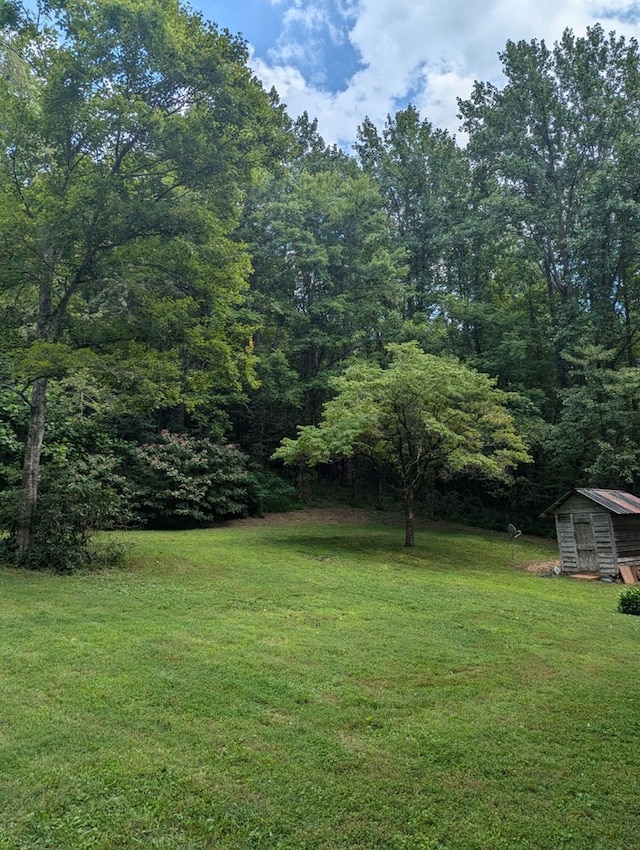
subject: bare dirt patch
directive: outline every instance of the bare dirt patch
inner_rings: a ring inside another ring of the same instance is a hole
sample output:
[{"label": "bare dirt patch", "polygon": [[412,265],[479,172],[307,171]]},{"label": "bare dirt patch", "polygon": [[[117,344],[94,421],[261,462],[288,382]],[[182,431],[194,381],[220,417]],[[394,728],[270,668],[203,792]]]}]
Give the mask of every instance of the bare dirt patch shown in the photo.
[{"label": "bare dirt patch", "polygon": [[384,515],[378,512],[355,508],[343,507],[324,507],[269,514],[263,517],[253,517],[230,520],[224,524],[228,526],[252,526],[281,525],[288,526],[314,522],[329,525],[362,524],[370,522],[381,522]]},{"label": "bare dirt patch", "polygon": [[[371,510],[341,506],[331,506],[329,507],[313,507],[287,512],[267,514],[263,517],[252,517],[228,520],[220,524],[226,527],[233,526],[295,525],[309,523],[318,523],[330,525],[358,525],[370,523],[389,525],[404,527],[404,516],[401,512]],[[416,517],[416,529],[435,528],[444,528],[459,529],[462,527],[457,524],[439,520],[433,520]]]},{"label": "bare dirt patch", "polygon": [[526,566],[526,571],[539,575],[547,575],[554,572],[556,568],[560,568],[560,563],[557,559],[553,561],[547,561],[531,563]]}]

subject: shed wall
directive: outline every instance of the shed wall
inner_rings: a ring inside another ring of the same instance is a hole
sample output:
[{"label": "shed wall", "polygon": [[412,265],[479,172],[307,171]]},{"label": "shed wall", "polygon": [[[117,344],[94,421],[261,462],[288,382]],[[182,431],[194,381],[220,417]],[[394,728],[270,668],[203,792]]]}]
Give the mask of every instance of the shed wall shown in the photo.
[{"label": "shed wall", "polygon": [[578,572],[577,559],[577,551],[574,534],[571,514],[562,512],[555,515],[557,537],[560,555],[562,570],[566,572]]},{"label": "shed wall", "polygon": [[640,567],[640,516],[636,515],[631,515],[627,516],[613,516],[613,524],[617,546],[618,558],[619,565],[627,565],[635,567]]},{"label": "shed wall", "polygon": [[616,576],[618,570],[618,559],[619,555],[611,515],[605,510],[598,510],[592,514],[591,518],[596,546],[596,571],[602,575]]},{"label": "shed wall", "polygon": [[[616,576],[618,569],[618,557],[611,514],[606,509],[577,494],[565,500],[556,516],[556,528],[562,567],[563,571],[568,573],[587,572],[596,572],[602,575]],[[640,544],[640,524],[638,530]],[[637,553],[640,557],[640,546]]]},{"label": "shed wall", "polygon": [[609,513],[606,509],[598,505],[591,500],[577,493],[569,496],[558,509],[563,513],[585,513],[602,512]]}]

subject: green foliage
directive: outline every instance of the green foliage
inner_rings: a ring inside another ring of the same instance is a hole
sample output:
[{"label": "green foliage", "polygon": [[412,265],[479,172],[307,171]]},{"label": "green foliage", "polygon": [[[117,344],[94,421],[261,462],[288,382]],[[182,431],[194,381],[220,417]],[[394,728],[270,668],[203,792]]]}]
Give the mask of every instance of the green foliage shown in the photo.
[{"label": "green foliage", "polygon": [[638,174],[631,162],[638,152],[637,110],[640,99],[639,55],[637,42],[606,33],[598,23],[578,38],[568,29],[552,48],[538,40],[509,42],[501,56],[507,81],[503,89],[477,82],[470,100],[459,103],[465,127],[470,136],[469,151],[477,177],[486,183],[486,207],[499,231],[513,233],[519,246],[522,264],[534,260],[545,280],[548,294],[548,313],[555,353],[556,382],[562,387],[572,383],[562,355],[578,342],[587,340],[623,352],[628,365],[633,364],[634,338],[638,329],[637,296],[634,268],[638,260],[637,218],[638,212]]},{"label": "green foliage", "polygon": [[269,513],[290,511],[298,507],[295,487],[280,476],[268,470],[254,469],[251,473],[251,479],[249,493],[249,512],[253,515],[262,516]]},{"label": "green foliage", "polygon": [[470,279],[481,273],[474,263],[475,239],[470,237],[469,224],[473,205],[469,169],[463,153],[446,131],[434,129],[428,121],[422,120],[414,106],[409,107],[388,118],[381,135],[368,118],[359,129],[356,150],[363,169],[373,180],[384,198],[395,244],[405,258],[406,268],[401,294],[403,319],[420,328],[421,335],[437,338],[434,327],[444,330],[448,317],[443,309],[447,293],[453,301],[469,292]]},{"label": "green foliage", "polygon": [[562,406],[559,420],[550,431],[545,447],[555,467],[555,475],[566,487],[576,485],[621,488],[632,486],[640,474],[640,424],[638,418],[638,406],[640,402],[640,369],[627,367],[615,369],[611,366],[615,355],[600,348],[587,347],[569,361],[577,377],[576,386],[561,392]]},{"label": "green foliage", "polygon": [[381,473],[396,484],[404,502],[406,518],[406,546],[414,546],[414,501],[425,485],[433,485],[437,477],[453,472],[471,473],[491,479],[502,478],[519,463],[530,461],[523,438],[517,433],[514,421],[507,409],[508,396],[495,387],[495,381],[451,359],[436,357],[422,352],[416,343],[389,345],[390,362],[386,368],[367,362],[355,362],[332,382],[337,395],[324,405],[323,418],[319,425],[299,427],[298,439],[285,438],[273,457],[286,463],[311,466],[357,455],[368,457]]},{"label": "green foliage", "polygon": [[[19,482],[19,461],[22,451],[22,446],[19,437],[20,431],[24,431],[28,410],[27,405],[11,391],[0,389],[0,491],[16,486]],[[3,523],[0,519],[0,528]]]},{"label": "green foliage", "polygon": [[323,419],[319,427],[301,426],[297,440],[286,439],[273,456],[289,464],[302,462],[313,465],[360,453],[370,457],[380,466],[393,471],[401,487],[419,489],[429,478],[448,471],[476,471],[489,476],[499,476],[518,463],[528,461],[528,456],[507,409],[508,396],[495,388],[495,382],[453,360],[426,354],[414,343],[388,346],[391,360],[386,369],[372,363],[358,362],[348,367],[342,376],[333,380],[336,396],[325,405]]},{"label": "green foliage", "polygon": [[[536,40],[506,44],[503,88],[479,82],[459,110],[470,140],[466,149],[407,106],[378,129],[366,118],[360,127],[355,158],[325,144],[309,115],[289,121],[274,94],[266,95],[248,66],[247,45],[175,0],[56,0],[25,4],[0,2],[0,482],[14,513],[5,517],[27,547],[41,454],[48,467],[110,454],[120,438],[136,445],[163,429],[205,436],[218,452],[230,437],[261,467],[299,422],[304,427],[276,453],[280,459],[318,464],[358,454],[369,491],[390,480],[408,499],[446,477],[440,507],[499,517],[511,512],[507,491],[488,493],[487,483],[526,460],[525,442],[536,463],[521,473],[513,497],[531,518],[560,491],[579,484],[632,488],[640,481],[638,346],[640,327],[639,155],[640,59],[638,45],[594,25],[580,38],[568,30],[553,47]],[[181,460],[155,457],[147,445],[130,465],[144,522],[205,522],[214,517],[282,509],[290,500],[289,484],[231,461],[233,473],[217,503],[195,441]],[[16,506],[11,495],[22,480],[25,498]],[[27,443],[25,475],[20,470],[20,447]]]},{"label": "green foliage", "polygon": [[[283,174],[270,175],[249,197],[241,235],[251,247],[253,267],[250,303],[261,319],[260,333],[256,334],[256,353],[260,360],[258,372],[264,382],[252,395],[252,407],[247,425],[253,442],[262,444],[268,436],[272,444],[264,446],[262,458],[267,457],[294,421],[315,422],[328,395],[328,382],[346,358],[356,353],[362,356],[377,350],[382,343],[396,338],[401,294],[400,284],[405,272],[404,251],[394,245],[381,194],[370,177],[362,172],[351,158],[317,142]],[[290,420],[283,429],[278,415],[285,408]],[[281,378],[288,370],[290,377],[283,385]]]},{"label": "green foliage", "polygon": [[248,343],[253,329],[238,312],[251,268],[246,249],[233,238],[246,190],[251,187],[256,169],[278,160],[286,142],[282,112],[248,69],[245,42],[211,26],[179,1],[69,0],[25,5],[19,16],[11,5],[0,45],[0,61],[8,70],[0,76],[0,306],[3,312],[3,346],[12,380],[38,389],[31,398],[31,426],[26,432],[24,485],[16,517],[17,559],[30,547],[37,502],[40,455],[46,420],[48,381],[68,378],[78,369],[89,369],[98,383],[112,391],[112,407],[142,418],[157,409],[183,405],[191,411],[222,387],[236,389],[253,380],[253,355]]},{"label": "green foliage", "polygon": [[[53,459],[43,466],[41,485],[32,547],[21,565],[28,569],[49,570],[59,573],[70,573],[85,569],[122,565],[124,552],[116,542],[102,543],[97,536],[98,531],[129,525],[133,518],[125,491],[125,479],[116,472],[116,459],[111,455],[89,455],[73,457],[60,450]],[[3,493],[0,505],[0,515],[8,528],[15,514],[14,505],[18,495],[14,490]],[[11,558],[14,543],[12,534],[2,542],[5,556]]]},{"label": "green foliage", "polygon": [[133,510],[146,523],[153,526],[197,525],[247,513],[251,489],[254,483],[247,467],[247,457],[234,446],[216,444],[207,439],[164,431],[154,442],[130,448],[126,473]]},{"label": "green foliage", "polygon": [[620,593],[618,603],[618,611],[625,614],[640,616],[640,585],[632,585],[623,589]]}]

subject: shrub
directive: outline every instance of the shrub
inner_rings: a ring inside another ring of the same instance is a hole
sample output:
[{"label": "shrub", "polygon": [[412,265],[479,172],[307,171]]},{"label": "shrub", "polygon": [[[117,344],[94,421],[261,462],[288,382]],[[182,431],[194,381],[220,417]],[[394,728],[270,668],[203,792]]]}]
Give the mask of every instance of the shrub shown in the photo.
[{"label": "shrub", "polygon": [[296,496],[295,488],[277,474],[272,472],[259,469],[251,472],[251,479],[249,487],[249,510],[252,515],[264,516],[266,514],[276,512],[287,512],[299,506]]},{"label": "shrub", "polygon": [[[120,565],[125,557],[122,548],[113,542],[102,544],[94,538],[96,531],[126,525],[131,517],[124,488],[125,480],[114,472],[116,459],[109,455],[88,455],[83,458],[69,458],[60,453],[56,458],[42,467],[33,542],[25,560],[21,565],[29,569],[49,569],[63,574],[89,568]],[[11,533],[2,543],[3,553],[9,560],[13,560],[14,542]],[[15,516],[16,492],[5,501],[6,513]]]},{"label": "shrub", "polygon": [[207,439],[163,431],[155,442],[131,447],[126,472],[133,507],[139,517],[148,524],[155,526],[197,525],[247,513],[252,478],[247,468],[247,456],[233,445],[219,445]]},{"label": "shrub", "polygon": [[640,585],[632,585],[623,589],[619,595],[618,610],[622,613],[640,616]]}]

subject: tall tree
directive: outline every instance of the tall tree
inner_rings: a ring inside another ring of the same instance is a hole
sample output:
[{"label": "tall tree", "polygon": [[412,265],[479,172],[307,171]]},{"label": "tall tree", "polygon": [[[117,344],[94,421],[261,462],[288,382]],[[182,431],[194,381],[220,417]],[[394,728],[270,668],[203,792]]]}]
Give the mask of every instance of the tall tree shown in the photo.
[{"label": "tall tree", "polygon": [[141,360],[158,372],[157,388],[167,387],[164,402],[175,403],[197,390],[204,374],[214,381],[237,379],[246,373],[248,329],[238,326],[233,314],[250,269],[246,255],[229,237],[238,220],[244,189],[275,143],[281,115],[246,67],[247,52],[244,43],[208,24],[175,0],[40,0],[34,12],[17,12],[17,4],[3,3],[1,62],[15,70],[0,79],[0,252],[0,288],[11,291],[11,320],[21,328],[22,351],[14,351],[14,373],[32,385],[20,505],[13,531],[17,561],[27,561],[36,513],[41,450],[45,428],[48,381],[77,361],[77,348],[107,356],[99,368],[106,372],[117,370],[116,385],[142,379]]},{"label": "tall tree", "polygon": [[[394,248],[389,222],[380,193],[369,176],[363,173],[354,160],[335,148],[327,148],[310,121],[305,118],[296,125],[297,154],[282,173],[270,175],[248,203],[242,234],[251,248],[253,268],[250,300],[262,327],[254,338],[261,388],[251,396],[252,438],[255,447],[264,445],[267,458],[284,434],[290,432],[292,421],[317,422],[328,393],[328,379],[339,372],[346,357],[378,350],[397,330],[398,302],[404,269],[404,252]],[[282,421],[283,410],[289,421]]]},{"label": "tall tree", "polygon": [[465,127],[470,136],[468,152],[476,170],[494,180],[491,207],[521,242],[523,258],[536,261],[545,281],[556,352],[555,363],[558,384],[570,383],[570,369],[563,353],[575,347],[588,332],[596,342],[625,353],[631,363],[637,321],[633,305],[638,246],[638,203],[640,199],[640,178],[632,163],[638,152],[640,109],[640,68],[637,42],[606,34],[598,24],[579,39],[568,29],[552,50],[542,41],[508,43],[501,57],[507,82],[503,89],[477,82],[470,99],[459,103]]},{"label": "tall tree", "polygon": [[374,179],[385,200],[397,243],[407,254],[408,271],[404,293],[404,318],[415,324],[444,317],[443,295],[445,291],[465,296],[473,273],[470,268],[474,245],[467,234],[462,238],[461,227],[469,224],[469,177],[464,158],[454,139],[445,131],[434,129],[428,121],[422,120],[415,107],[411,106],[388,118],[381,133],[367,118],[358,130],[358,141],[355,148],[364,171]]},{"label": "tall tree", "polygon": [[613,354],[600,348],[586,346],[573,360],[573,368],[581,378],[580,382],[562,392],[563,404],[559,420],[551,429],[545,444],[545,461],[548,467],[547,473],[556,479],[556,492],[578,485],[620,488],[634,487],[640,476],[640,370],[636,367],[612,367]]}]

